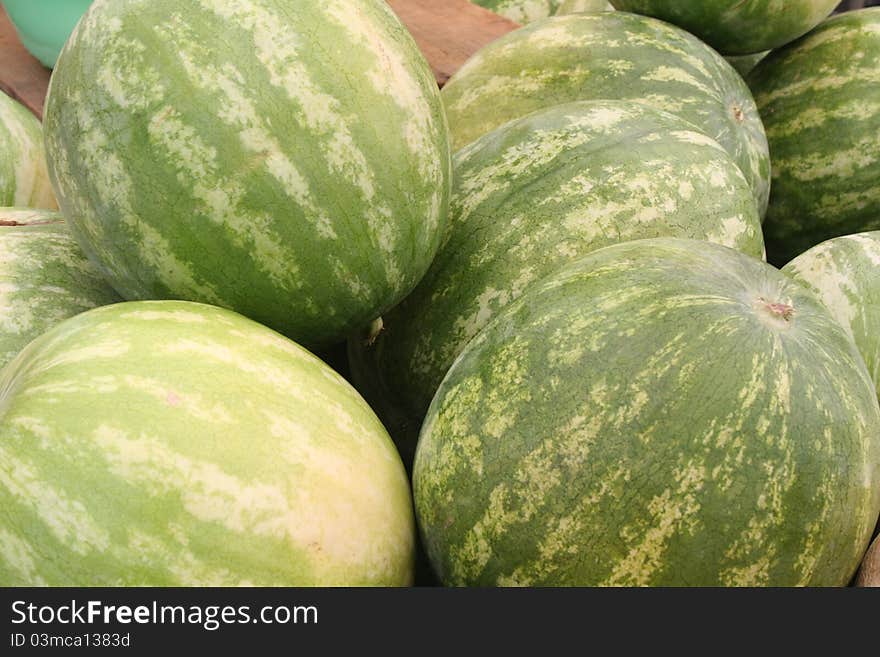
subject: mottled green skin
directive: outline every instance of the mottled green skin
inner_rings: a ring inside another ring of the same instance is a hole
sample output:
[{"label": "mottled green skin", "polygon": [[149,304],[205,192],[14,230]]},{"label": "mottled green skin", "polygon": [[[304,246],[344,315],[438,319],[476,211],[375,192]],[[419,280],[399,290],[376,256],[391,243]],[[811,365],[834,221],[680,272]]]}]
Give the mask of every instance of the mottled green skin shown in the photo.
[{"label": "mottled green skin", "polygon": [[473,0],[474,4],[480,5],[516,22],[525,23],[555,15],[583,12],[596,13],[602,11],[613,11],[613,7],[605,0]]},{"label": "mottled green skin", "polygon": [[747,77],[764,121],[770,145],[773,174],[771,197],[764,228],[769,260],[779,267],[818,243],[837,236],[880,229],[880,8],[844,13],[825,22],[807,36],[769,55]]},{"label": "mottled green skin", "polygon": [[880,231],[876,231],[835,238],[814,247],[787,264],[782,271],[810,287],[844,328],[850,332],[864,359],[876,387],[880,390]]},{"label": "mottled green skin", "polygon": [[38,120],[22,105],[0,91],[0,207],[17,206],[53,209],[58,208],[49,180],[44,152],[42,128]]},{"label": "mottled green skin", "polygon": [[693,1],[671,0],[608,0],[619,10],[651,16],[684,28],[723,54],[736,55],[752,54],[782,46],[805,34],[830,15],[841,0],[699,0]]},{"label": "mottled green skin", "polygon": [[131,586],[211,586],[404,585],[412,581],[415,529],[409,486],[400,458],[379,421],[353,389],[325,364],[283,336],[230,311],[191,302],[158,301],[115,304],[77,315],[30,344],[0,375],[0,585]]},{"label": "mottled green skin", "polygon": [[659,236],[699,238],[731,246],[757,258],[763,257],[761,226],[748,183],[724,149],[678,117],[625,101],[590,101],[554,107],[510,123],[485,136],[456,154],[450,228],[440,252],[422,282],[400,305],[383,316],[383,330],[374,340],[352,339],[349,346],[356,386],[375,408],[408,462],[413,454],[421,421],[445,373],[466,344],[504,307],[528,287],[579,256],[616,242]]},{"label": "mottled green skin", "polygon": [[445,224],[452,173],[447,130],[437,83],[411,36],[383,0],[196,0],[124,0],[93,4],[61,54],[52,77],[45,122],[50,171],[63,210],[78,241],[123,297],[130,299],[182,298],[234,309],[313,348],[327,347],[397,303],[414,287],[432,261]]},{"label": "mottled green skin", "polygon": [[572,101],[600,99],[634,100],[677,115],[687,120],[721,144],[737,162],[752,187],[762,217],[769,196],[770,164],[766,136],[750,92],[741,77],[722,57],[685,31],[650,18],[617,12],[606,12],[594,15],[577,14],[540,20],[497,40],[476,53],[449,81],[442,91],[455,150],[504,123],[537,110]]},{"label": "mottled green skin", "polygon": [[714,244],[661,239],[625,243],[597,251],[550,277],[508,307],[463,352],[442,383],[422,431],[414,469],[416,511],[429,556],[442,581],[454,585],[776,585],[846,585],[856,570],[880,510],[880,411],[868,373],[852,341],[811,292],[762,262]]},{"label": "mottled green skin", "polygon": [[758,53],[738,56],[727,56],[725,58],[737,71],[743,77],[747,76],[755,67],[763,59],[770,53],[768,51]]},{"label": "mottled green skin", "polygon": [[46,210],[30,210],[18,208],[0,208],[0,370],[32,340],[67,318],[95,307],[120,301],[119,297],[103,280],[95,268],[86,258],[67,229],[60,214]]}]

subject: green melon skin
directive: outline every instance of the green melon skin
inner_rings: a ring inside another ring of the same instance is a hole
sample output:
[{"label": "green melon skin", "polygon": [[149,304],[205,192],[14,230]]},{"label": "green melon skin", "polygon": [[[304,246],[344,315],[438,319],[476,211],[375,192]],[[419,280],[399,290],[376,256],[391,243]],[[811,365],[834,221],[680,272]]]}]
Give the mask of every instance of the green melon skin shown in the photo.
[{"label": "green melon skin", "polygon": [[399,457],[381,424],[356,392],[328,366],[288,339],[231,311],[183,301],[127,302],[96,309],[69,319],[30,344],[0,375],[0,586],[226,586],[407,585],[413,580],[415,528],[409,484]]},{"label": "green melon skin", "polygon": [[57,209],[57,203],[49,179],[45,155],[42,127],[37,119],[22,105],[0,91],[0,207],[16,206],[49,209]]},{"label": "green melon skin", "polygon": [[745,78],[757,65],[761,61],[769,54],[769,50],[759,53],[747,55],[735,56],[728,56],[724,58],[733,66],[741,76]]},{"label": "green melon skin", "polygon": [[880,83],[880,7],[845,13],[830,19],[803,38],[769,55],[747,77],[768,133],[773,170],[772,193],[764,227],[769,261],[780,267],[813,246],[833,237],[880,229]]},{"label": "green melon skin", "polygon": [[59,58],[50,86],[45,124],[50,173],[63,211],[84,251],[111,275],[110,283],[126,300],[181,298],[234,309],[314,349],[328,347],[399,302],[417,283],[433,259],[445,224],[451,180],[451,158],[442,101],[431,71],[406,29],[383,0],[196,0],[127,0],[93,4]]},{"label": "green melon skin", "polygon": [[816,294],[842,326],[850,332],[872,376],[876,388],[880,389],[880,230],[835,238],[814,247],[787,264],[782,271],[808,287]]},{"label": "green melon skin", "polygon": [[382,316],[382,326],[348,342],[355,384],[383,420],[407,463],[412,459],[421,421],[445,373],[468,342],[504,307],[533,284],[579,256],[616,242],[659,236],[675,236],[709,240],[732,247],[759,259],[763,257],[761,226],[748,183],[724,149],[678,117],[636,103],[620,101],[589,101],[553,107],[505,125],[457,153],[449,230],[434,263],[416,289],[399,306]]},{"label": "green melon skin", "polygon": [[610,3],[605,0],[473,0],[475,4],[491,10],[513,21],[520,23],[527,23],[554,15],[558,15],[582,12],[589,13],[595,13],[614,10]]},{"label": "green melon skin", "polygon": [[618,10],[651,16],[663,20],[687,30],[724,55],[747,55],[780,47],[805,34],[830,15],[841,0],[701,0],[693,1],[671,0],[609,0]]},{"label": "green melon skin", "polygon": [[810,291],[766,264],[719,245],[672,239],[653,239],[615,245],[586,256],[541,283],[505,309],[462,353],[440,386],[422,430],[414,468],[416,514],[432,564],[447,585],[768,586],[843,586],[851,579],[868,544],[880,506],[880,408],[865,366],[851,339]]},{"label": "green melon skin", "polygon": [[60,214],[54,211],[19,208],[0,208],[0,371],[9,362],[31,341],[65,319],[95,307],[114,303],[121,300],[96,269],[86,258],[68,230]]},{"label": "green melon skin", "polygon": [[770,181],[770,161],[765,133],[750,91],[739,75],[723,58],[693,36],[680,29],[653,19],[620,12],[606,12],[593,15],[578,14],[554,17],[532,23],[493,42],[476,53],[449,81],[442,91],[455,151],[508,121],[551,106],[579,100],[617,99],[641,102],[653,108],[668,111],[687,120],[721,144],[730,153],[751,185],[761,216],[766,208]]}]

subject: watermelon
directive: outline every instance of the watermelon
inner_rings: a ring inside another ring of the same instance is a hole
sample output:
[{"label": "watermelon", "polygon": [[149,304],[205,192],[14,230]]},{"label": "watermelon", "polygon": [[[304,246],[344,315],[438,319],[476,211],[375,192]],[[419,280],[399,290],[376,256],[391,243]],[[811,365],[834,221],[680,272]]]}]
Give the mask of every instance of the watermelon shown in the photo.
[{"label": "watermelon", "polygon": [[763,258],[762,228],[747,181],[723,148],[678,117],[627,101],[587,101],[553,107],[504,125],[456,154],[450,228],[437,258],[415,291],[393,310],[383,316],[381,327],[349,342],[355,384],[385,422],[407,462],[413,453],[420,423],[441,380],[464,346],[508,303],[518,297],[529,286],[580,255],[615,242],[658,236],[676,236],[706,239],[739,249],[754,257]]},{"label": "watermelon", "polygon": [[0,370],[32,340],[67,318],[92,308],[116,302],[120,300],[94,267],[86,258],[67,229],[60,214],[54,211],[17,208],[0,208]]},{"label": "watermelon", "polygon": [[700,0],[696,2],[683,2],[679,0],[609,0],[617,9],[655,17],[686,29],[723,54],[736,55],[752,54],[782,46],[805,34],[830,15],[840,0],[723,0]]},{"label": "watermelon", "polygon": [[202,586],[407,585],[413,578],[415,529],[409,485],[401,460],[380,423],[357,393],[325,364],[288,339],[229,310],[183,301],[144,301],[105,306],[68,319],[30,344],[0,376],[0,586]]},{"label": "watermelon", "polygon": [[0,91],[0,207],[9,206],[19,206],[50,209],[57,209],[57,203],[50,184],[45,157],[42,127],[37,119],[23,106]]},{"label": "watermelon", "polygon": [[108,272],[112,286],[126,299],[180,298],[234,309],[313,348],[329,346],[399,302],[425,273],[436,251],[445,224],[451,179],[448,137],[439,91],[430,69],[407,31],[383,0],[198,0],[132,0],[96,3],[83,18],[59,58],[49,89],[45,125],[50,172],[62,209],[84,251]]},{"label": "watermelon", "polygon": [[880,8],[844,13],[825,22],[807,36],[769,55],[747,76],[766,127],[772,160],[773,184],[765,228],[769,261],[780,266],[817,244],[833,237],[880,229],[880,39]]},{"label": "watermelon", "polygon": [[606,12],[593,15],[579,14],[549,18],[516,30],[481,49],[450,80],[442,90],[454,146],[456,150],[504,123],[543,108],[576,100],[607,99],[634,100],[685,118],[726,148],[751,184],[762,216],[769,196],[770,166],[766,136],[750,91],[739,75],[722,57],[687,32],[654,19],[618,12]]},{"label": "watermelon", "polygon": [[850,332],[864,359],[876,387],[880,390],[880,231],[876,231],[835,238],[814,247],[787,264],[782,271],[812,289],[844,328]]},{"label": "watermelon", "polygon": [[458,585],[610,585],[614,586],[845,585],[855,573],[880,511],[880,408],[864,364],[850,338],[812,293],[766,264],[720,245],[676,239],[653,239],[610,246],[571,263],[512,303],[465,349],[443,381],[422,430],[413,473],[416,512],[429,556],[443,583]]},{"label": "watermelon", "polygon": [[613,11],[613,7],[605,0],[473,0],[475,4],[485,7],[515,22],[525,23],[555,15],[583,12],[596,13],[602,11]]}]

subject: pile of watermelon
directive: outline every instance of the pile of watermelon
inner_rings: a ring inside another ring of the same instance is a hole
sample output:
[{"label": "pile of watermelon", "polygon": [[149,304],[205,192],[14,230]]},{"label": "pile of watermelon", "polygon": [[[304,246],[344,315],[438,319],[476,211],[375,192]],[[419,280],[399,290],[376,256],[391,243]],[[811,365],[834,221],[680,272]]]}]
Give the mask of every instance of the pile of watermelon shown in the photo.
[{"label": "pile of watermelon", "polygon": [[103,0],[92,5],[68,40],[52,74],[43,123],[0,93],[0,255],[0,586],[410,585],[493,586],[837,586],[878,583],[877,546],[868,554],[880,508],[880,7],[833,15],[834,0],[731,2],[479,0],[481,4],[525,25],[479,50],[440,90],[415,42],[384,0],[217,0],[182,4],[168,0]]}]

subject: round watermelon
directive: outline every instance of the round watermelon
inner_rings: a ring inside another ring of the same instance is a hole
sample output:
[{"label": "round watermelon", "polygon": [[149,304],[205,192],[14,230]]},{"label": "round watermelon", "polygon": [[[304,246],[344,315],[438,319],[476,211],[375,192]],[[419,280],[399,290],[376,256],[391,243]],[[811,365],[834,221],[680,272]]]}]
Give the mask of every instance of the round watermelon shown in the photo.
[{"label": "round watermelon", "polygon": [[773,174],[772,193],[764,227],[769,260],[779,267],[820,242],[838,236],[880,229],[880,83],[880,7],[846,13],[826,21],[807,36],[769,55],[747,76],[766,127],[771,153]]},{"label": "round watermelon", "polygon": [[590,101],[557,106],[504,125],[456,154],[450,227],[438,256],[416,290],[364,335],[350,341],[350,357],[356,384],[390,430],[406,461],[413,455],[419,425],[445,373],[463,348],[504,306],[521,295],[526,288],[578,256],[613,243],[648,237],[676,236],[710,240],[738,249],[756,258],[764,257],[761,225],[749,187],[735,163],[721,146],[676,116],[626,101]]},{"label": "round watermelon", "polygon": [[835,238],[814,247],[787,264],[782,271],[811,288],[843,327],[850,332],[864,359],[876,387],[880,390],[880,231],[876,231]]},{"label": "round watermelon", "polygon": [[447,131],[437,83],[410,35],[383,0],[218,0],[180,3],[176,0],[97,2],[82,19],[58,60],[49,89],[45,126],[51,175],[61,206],[85,252],[105,268],[114,287],[127,299],[179,298],[231,308],[314,348],[327,346],[399,302],[421,278],[434,256],[446,219],[451,173]]},{"label": "round watermelon", "polygon": [[482,6],[516,22],[525,23],[555,15],[583,12],[595,13],[602,11],[613,11],[613,7],[605,0],[473,0],[475,4]]},{"label": "round watermelon", "polygon": [[409,484],[399,457],[381,424],[356,392],[323,362],[279,334],[228,310],[179,300],[113,304],[70,318],[30,344],[0,375],[0,584],[6,586],[220,586],[403,585],[412,582],[415,530]]},{"label": "round watermelon", "polygon": [[22,105],[0,91],[0,207],[17,206],[52,209],[58,208],[49,180],[44,152],[42,128],[38,120]]},{"label": "round watermelon", "polygon": [[739,75],[722,57],[687,32],[651,18],[617,12],[606,12],[593,15],[577,14],[540,20],[498,39],[476,53],[448,82],[443,92],[454,147],[458,149],[508,121],[550,106],[578,100],[605,99],[632,100],[671,112],[687,120],[721,144],[733,157],[751,185],[762,216],[769,196],[770,169],[767,143],[762,124],[749,89]]},{"label": "round watermelon", "polygon": [[441,580],[453,585],[724,586],[846,585],[857,569],[880,511],[880,409],[870,378],[853,342],[812,293],[764,263],[722,246],[686,240],[654,239],[612,246],[588,255],[546,279],[508,307],[467,346],[441,384],[422,430],[414,468],[415,507],[428,554]]},{"label": "round watermelon", "polygon": [[617,9],[655,17],[684,28],[723,54],[738,55],[751,54],[783,46],[806,33],[830,15],[841,0],[700,0],[696,1],[668,0],[609,0]]},{"label": "round watermelon", "polygon": [[113,290],[106,284],[98,271],[86,258],[67,229],[60,214],[52,211],[9,208],[0,208],[0,370],[32,340],[67,318],[95,307],[116,302],[120,300]]}]

